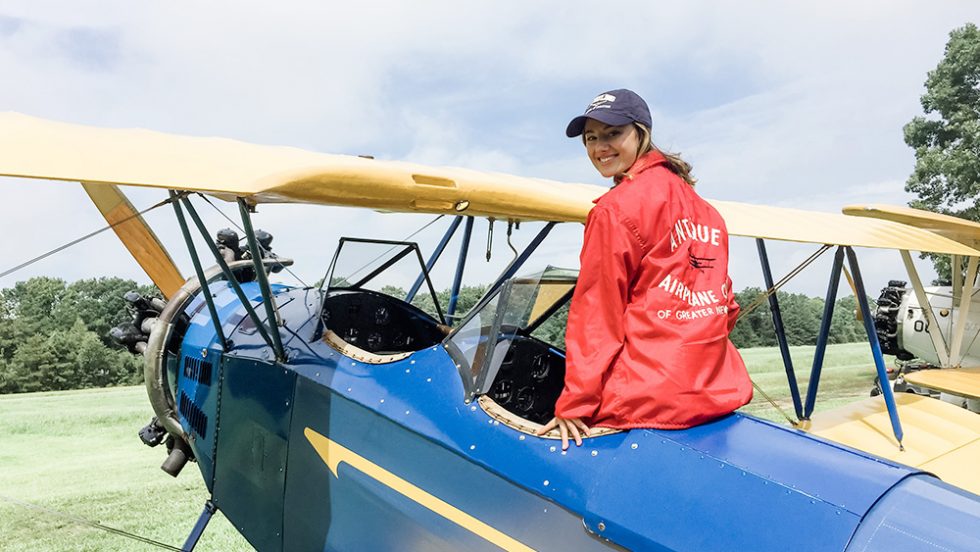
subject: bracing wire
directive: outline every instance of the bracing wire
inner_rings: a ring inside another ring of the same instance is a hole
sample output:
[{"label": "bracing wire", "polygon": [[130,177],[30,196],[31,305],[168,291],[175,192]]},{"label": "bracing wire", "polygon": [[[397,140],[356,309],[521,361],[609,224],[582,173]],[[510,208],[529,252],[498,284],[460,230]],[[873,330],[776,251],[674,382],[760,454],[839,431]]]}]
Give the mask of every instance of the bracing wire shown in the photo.
[{"label": "bracing wire", "polygon": [[764,303],[772,295],[777,292],[780,288],[810,265],[825,252],[831,248],[831,245],[823,245],[806,259],[798,265],[769,289],[759,294],[753,302],[747,307],[741,310],[738,316],[739,320],[743,316],[749,314]]},{"label": "bracing wire", "polygon": [[178,552],[182,552],[183,549],[122,530],[105,525],[99,522],[91,521],[80,517],[44,507],[39,505],[9,497],[4,495],[0,495],[0,499],[11,504],[22,508],[36,511],[46,515],[79,525],[85,526],[134,540],[149,545],[163,549]]},{"label": "bracing wire", "polygon": [[187,192],[183,192],[174,197],[166,199],[145,209],[114,223],[108,225],[55,248],[41,255],[0,273],[0,279],[42,260],[48,257],[93,237],[105,231],[140,217],[145,214],[159,207],[166,205],[179,198],[187,195]]}]

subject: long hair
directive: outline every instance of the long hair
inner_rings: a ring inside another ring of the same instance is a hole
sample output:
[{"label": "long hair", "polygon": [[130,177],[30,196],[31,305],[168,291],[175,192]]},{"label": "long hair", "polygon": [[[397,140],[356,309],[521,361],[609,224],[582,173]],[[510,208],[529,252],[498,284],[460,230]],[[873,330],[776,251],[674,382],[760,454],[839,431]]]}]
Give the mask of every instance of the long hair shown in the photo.
[{"label": "long hair", "polygon": [[663,155],[667,162],[667,168],[684,180],[689,185],[694,187],[697,181],[691,174],[692,169],[692,165],[681,158],[679,153],[665,152],[652,143],[650,129],[639,123],[633,123],[639,134],[639,139],[640,145],[638,151],[638,157],[643,155],[651,151],[656,151]]}]

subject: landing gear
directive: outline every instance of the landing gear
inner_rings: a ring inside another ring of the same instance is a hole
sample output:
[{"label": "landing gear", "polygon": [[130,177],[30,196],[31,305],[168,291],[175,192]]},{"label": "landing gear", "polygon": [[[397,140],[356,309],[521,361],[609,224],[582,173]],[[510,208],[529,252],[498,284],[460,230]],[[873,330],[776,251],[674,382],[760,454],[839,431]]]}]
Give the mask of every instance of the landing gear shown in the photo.
[{"label": "landing gear", "polygon": [[182,552],[192,552],[194,549],[214,513],[217,511],[217,507],[209,500],[207,500],[203,510],[190,534],[181,548]]}]

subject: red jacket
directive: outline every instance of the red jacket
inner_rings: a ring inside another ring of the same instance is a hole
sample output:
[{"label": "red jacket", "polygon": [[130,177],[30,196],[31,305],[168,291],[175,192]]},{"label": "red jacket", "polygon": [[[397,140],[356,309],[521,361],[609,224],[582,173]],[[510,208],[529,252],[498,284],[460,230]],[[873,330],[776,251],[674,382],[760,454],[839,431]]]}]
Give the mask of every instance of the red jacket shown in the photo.
[{"label": "red jacket", "polygon": [[738,312],[728,273],[728,233],[719,213],[667,167],[663,155],[653,151],[639,158],[618,185],[598,199],[586,222],[579,277],[570,308],[566,334],[567,353],[565,387],[556,405],[556,415],[566,418],[582,417],[587,424],[615,428],[649,427],[666,429],[687,428],[728,413],[752,400],[752,386],[741,357],[728,338]]}]

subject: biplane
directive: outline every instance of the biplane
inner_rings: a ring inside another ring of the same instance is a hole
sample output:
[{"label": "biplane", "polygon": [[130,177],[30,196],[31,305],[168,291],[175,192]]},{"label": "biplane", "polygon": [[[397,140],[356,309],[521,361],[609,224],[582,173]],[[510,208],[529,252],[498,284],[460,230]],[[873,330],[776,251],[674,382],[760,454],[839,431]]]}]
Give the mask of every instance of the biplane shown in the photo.
[{"label": "biplane", "polygon": [[[253,145],[229,140],[72,125],[8,113],[0,116],[0,175],[81,183],[166,298],[135,298],[149,401],[157,417],[140,433],[147,445],[167,444],[163,469],[174,476],[193,459],[210,495],[183,549],[192,550],[214,511],[219,509],[257,550],[351,550],[954,550],[980,550],[980,499],[973,464],[921,465],[919,452],[953,412],[974,415],[935,399],[931,424],[909,425],[910,416],[927,412],[896,396],[886,384],[865,417],[893,453],[890,459],[831,441],[803,429],[818,422],[814,408],[830,316],[825,317],[805,401],[800,396],[773,293],[769,298],[801,427],[784,426],[738,412],[687,430],[596,431],[582,446],[562,453],[554,435],[534,434],[550,416],[564,377],[563,343],[541,332],[570,299],[577,273],[560,269],[529,270],[528,262],[558,224],[582,222],[603,187]],[[457,216],[427,261],[415,242],[388,242],[392,254],[369,273],[352,279],[334,273],[344,249],[366,241],[344,238],[325,279],[317,286],[295,287],[269,281],[270,275],[293,262],[270,254],[251,223],[255,209],[272,202],[296,202]],[[833,305],[842,270],[854,281],[880,379],[887,378],[854,247],[884,248],[977,257],[980,251],[930,231],[892,221],[716,201],[732,235],[756,238],[768,290],[778,289],[769,267],[764,240],[785,240],[818,246],[811,259],[834,250],[827,305]],[[539,224],[540,229],[467,313],[456,316],[455,306],[475,217]],[[169,190],[169,199],[194,263],[195,276],[186,281],[117,186],[145,186]],[[197,193],[237,202],[247,246],[211,238],[191,200]],[[426,286],[434,303],[428,312],[409,300],[368,288],[404,258],[420,262],[414,293]],[[450,300],[443,311],[428,275],[458,227],[464,227]],[[980,429],[965,423],[959,450],[943,450],[941,461],[963,448],[977,451]],[[210,250],[199,256],[192,233],[197,230]]]},{"label": "biplane", "polygon": [[[949,285],[924,287],[908,253],[902,252],[911,287],[902,281],[891,282],[879,299],[876,326],[888,353],[896,355],[900,360],[911,361],[896,379],[899,385],[905,383],[947,394],[946,400],[956,403],[965,401],[972,411],[980,412],[980,325],[980,284],[978,280],[978,258],[953,255],[950,261],[952,279]],[[950,216],[903,207],[880,205],[844,207],[843,212],[850,215],[880,218],[927,229],[973,248],[980,246],[980,224]]]}]

